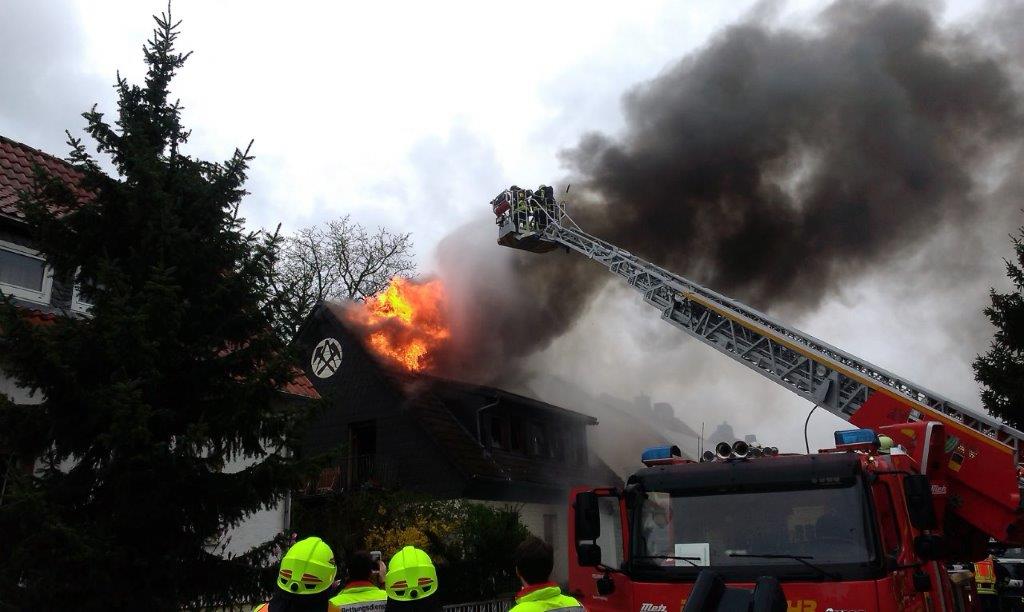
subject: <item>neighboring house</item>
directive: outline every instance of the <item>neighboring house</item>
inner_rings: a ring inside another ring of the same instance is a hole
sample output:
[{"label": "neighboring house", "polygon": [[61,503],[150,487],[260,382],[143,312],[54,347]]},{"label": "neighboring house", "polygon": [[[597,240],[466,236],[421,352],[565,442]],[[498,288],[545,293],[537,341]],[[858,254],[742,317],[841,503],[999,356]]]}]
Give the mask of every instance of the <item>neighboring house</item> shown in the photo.
[{"label": "neighboring house", "polygon": [[[0,136],[0,295],[11,296],[18,305],[23,307],[27,316],[38,322],[44,322],[58,315],[77,316],[88,312],[89,304],[82,298],[72,279],[56,277],[53,271],[34,247],[19,204],[19,192],[32,189],[36,166],[41,167],[51,174],[64,180],[75,192],[83,202],[87,201],[87,194],[75,188],[82,176],[66,162],[31,147]],[[17,402],[27,404],[41,402],[40,398],[32,396],[0,371],[0,392]]]},{"label": "neighboring house", "polygon": [[75,188],[81,177],[69,164],[28,146],[0,136],[0,292],[13,297],[17,303],[36,313],[45,314],[87,313],[89,307],[77,290],[73,279],[56,277],[41,255],[36,251],[29,236],[19,204],[19,192],[33,188],[35,166],[42,167],[52,175],[65,181],[76,193],[83,203],[88,199],[86,194]]},{"label": "neighboring house", "polygon": [[[64,161],[28,146],[0,136],[0,294],[12,297],[17,305],[23,307],[26,316],[41,324],[60,316],[87,316],[90,306],[80,293],[74,279],[57,277],[33,244],[19,204],[19,192],[32,189],[37,165],[66,182],[83,206],[88,205],[89,195],[76,187],[82,175]],[[264,542],[288,528],[287,500],[276,509],[258,512],[229,534],[223,549],[230,554],[243,552],[253,545]],[[282,401],[301,401],[318,398],[316,391],[302,374],[282,389]],[[0,370],[0,392],[19,404],[39,404],[43,399],[28,393]],[[4,467],[8,464],[0,447],[0,478],[5,477]],[[225,467],[229,471],[243,468],[245,462],[236,462]]]},{"label": "neighboring house", "polygon": [[318,482],[311,483],[306,495],[335,495],[366,487],[398,488],[439,497],[518,506],[524,523],[531,532],[547,541],[555,548],[555,579],[563,581],[567,578],[567,513],[570,488],[578,485],[621,486],[621,480],[589,450],[587,430],[599,424],[591,417],[504,390],[382,368],[344,323],[343,305],[330,303],[320,305],[305,322],[296,340],[310,379],[330,406],[310,427],[301,451],[312,455],[344,448],[341,460],[323,472]]}]

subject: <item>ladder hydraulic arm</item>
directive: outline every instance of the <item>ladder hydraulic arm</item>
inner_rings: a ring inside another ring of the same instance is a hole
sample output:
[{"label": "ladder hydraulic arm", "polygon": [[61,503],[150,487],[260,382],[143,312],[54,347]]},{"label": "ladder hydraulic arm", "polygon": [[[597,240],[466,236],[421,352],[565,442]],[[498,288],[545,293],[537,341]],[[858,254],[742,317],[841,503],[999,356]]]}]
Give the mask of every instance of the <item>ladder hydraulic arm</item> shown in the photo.
[{"label": "ladder hydraulic arm", "polygon": [[662,319],[754,371],[857,426],[871,428],[885,427],[897,442],[913,446],[919,428],[894,428],[889,426],[921,422],[941,422],[946,434],[945,453],[941,465],[932,457],[928,462],[948,484],[947,499],[947,511],[989,537],[1006,542],[1024,541],[1019,472],[1020,455],[1024,433],[856,357],[778,321],[765,314],[664,269],[582,231],[566,213],[564,203],[556,201],[549,186],[533,191],[512,187],[491,201],[499,231],[498,244],[535,252],[545,252],[561,247],[577,252],[601,264],[643,295],[645,301],[660,310]]}]

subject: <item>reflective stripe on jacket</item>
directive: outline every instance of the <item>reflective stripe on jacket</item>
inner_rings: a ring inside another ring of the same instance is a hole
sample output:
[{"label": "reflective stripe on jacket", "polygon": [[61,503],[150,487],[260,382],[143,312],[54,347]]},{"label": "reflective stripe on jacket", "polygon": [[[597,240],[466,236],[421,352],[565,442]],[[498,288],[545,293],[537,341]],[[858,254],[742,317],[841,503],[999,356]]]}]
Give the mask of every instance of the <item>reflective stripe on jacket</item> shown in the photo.
[{"label": "reflective stripe on jacket", "polygon": [[331,604],[337,606],[341,612],[382,612],[385,608],[387,601],[387,592],[368,582],[351,582],[337,595],[330,600]]},{"label": "reflective stripe on jacket", "polygon": [[979,561],[974,563],[974,575],[976,586],[976,592],[980,595],[996,595],[996,579],[993,562],[990,558],[985,560]]},{"label": "reflective stripe on jacket", "polygon": [[311,600],[307,602],[303,602],[300,598],[298,601],[303,603],[297,607],[295,605],[296,600],[286,601],[279,601],[276,599],[269,602],[263,603],[253,608],[253,612],[274,612],[275,609],[279,610],[283,608],[290,610],[322,610],[325,612],[338,612],[338,607],[327,601],[321,599],[319,605],[311,599],[314,596],[304,596]]},{"label": "reflective stripe on jacket", "polygon": [[516,604],[509,612],[552,612],[556,611],[575,612],[585,612],[585,609],[575,598],[562,594],[560,587],[554,583],[546,583],[538,585],[532,585],[521,590],[516,598]]}]

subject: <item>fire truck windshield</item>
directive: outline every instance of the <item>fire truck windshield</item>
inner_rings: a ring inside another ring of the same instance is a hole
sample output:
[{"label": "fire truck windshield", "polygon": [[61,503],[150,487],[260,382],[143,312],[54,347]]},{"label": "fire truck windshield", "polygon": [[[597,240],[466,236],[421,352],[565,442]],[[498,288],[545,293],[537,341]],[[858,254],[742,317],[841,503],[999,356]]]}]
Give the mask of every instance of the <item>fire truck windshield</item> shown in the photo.
[{"label": "fire truck windshield", "polygon": [[857,479],[843,486],[788,488],[781,490],[729,490],[713,492],[647,492],[634,512],[632,552],[634,570],[642,573],[669,574],[692,577],[704,567],[713,567],[727,578],[742,579],[769,573],[782,577],[852,577],[875,565],[876,556],[863,485]]}]

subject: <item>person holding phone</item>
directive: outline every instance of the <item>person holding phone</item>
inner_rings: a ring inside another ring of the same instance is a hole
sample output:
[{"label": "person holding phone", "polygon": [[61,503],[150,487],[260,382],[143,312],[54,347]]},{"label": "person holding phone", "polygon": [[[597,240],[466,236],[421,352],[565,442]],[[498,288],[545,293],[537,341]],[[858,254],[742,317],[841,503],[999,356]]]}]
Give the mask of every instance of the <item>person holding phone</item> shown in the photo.
[{"label": "person holding phone", "polygon": [[341,612],[383,612],[389,595],[379,587],[381,576],[386,574],[387,568],[380,560],[380,552],[376,551],[372,553],[363,550],[355,552],[347,561],[347,581],[343,589],[335,596],[331,598],[330,603],[338,607]]}]

